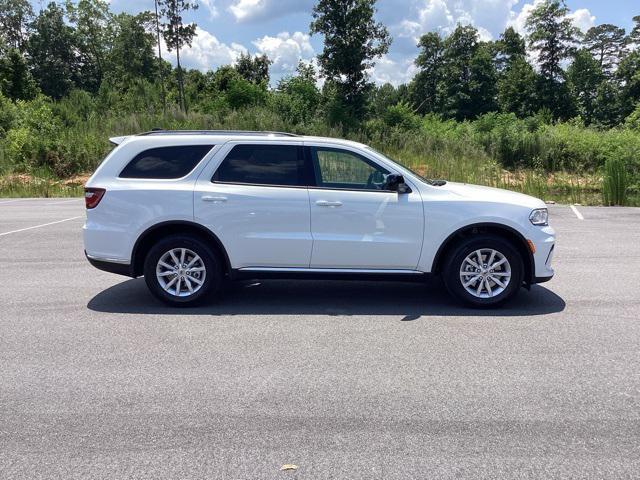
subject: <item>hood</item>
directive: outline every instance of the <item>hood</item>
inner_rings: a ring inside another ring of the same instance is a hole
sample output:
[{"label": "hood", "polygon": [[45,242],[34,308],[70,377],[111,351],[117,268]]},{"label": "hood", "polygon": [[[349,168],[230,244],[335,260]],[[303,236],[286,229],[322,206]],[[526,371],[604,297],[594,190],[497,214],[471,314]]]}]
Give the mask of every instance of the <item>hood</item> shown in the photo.
[{"label": "hood", "polygon": [[545,203],[540,199],[527,195],[502,189],[475,185],[452,182],[447,182],[446,184],[437,188],[445,190],[456,196],[475,201],[508,204],[526,207],[531,209],[542,208],[546,207]]}]

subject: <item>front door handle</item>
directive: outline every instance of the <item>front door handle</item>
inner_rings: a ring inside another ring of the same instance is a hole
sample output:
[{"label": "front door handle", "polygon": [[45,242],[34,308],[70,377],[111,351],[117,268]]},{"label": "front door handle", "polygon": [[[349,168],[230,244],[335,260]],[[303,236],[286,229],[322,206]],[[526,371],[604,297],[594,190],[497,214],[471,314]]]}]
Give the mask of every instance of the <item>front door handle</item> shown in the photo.
[{"label": "front door handle", "polygon": [[225,202],[227,201],[227,197],[221,196],[215,196],[205,195],[201,197],[201,201],[207,202],[220,203]]},{"label": "front door handle", "polygon": [[329,207],[338,207],[342,206],[342,202],[338,201],[333,201],[320,200],[316,201],[316,206]]}]

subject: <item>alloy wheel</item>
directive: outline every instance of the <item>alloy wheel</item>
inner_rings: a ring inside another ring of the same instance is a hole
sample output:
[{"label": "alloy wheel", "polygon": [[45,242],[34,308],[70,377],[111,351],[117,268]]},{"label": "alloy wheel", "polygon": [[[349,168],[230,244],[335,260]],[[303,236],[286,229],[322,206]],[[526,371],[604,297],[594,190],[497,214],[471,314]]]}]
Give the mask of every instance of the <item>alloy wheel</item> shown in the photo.
[{"label": "alloy wheel", "polygon": [[492,298],[501,294],[509,285],[511,278],[511,266],[505,255],[494,249],[487,248],[485,249],[479,249],[469,254],[462,263],[460,271],[460,281],[467,292],[477,298]]},{"label": "alloy wheel", "polygon": [[192,295],[199,291],[204,284],[206,277],[206,268],[201,257],[191,250],[186,248],[174,248],[163,254],[158,261],[156,267],[156,277],[160,286],[168,293],[174,296],[181,297],[187,297]]}]

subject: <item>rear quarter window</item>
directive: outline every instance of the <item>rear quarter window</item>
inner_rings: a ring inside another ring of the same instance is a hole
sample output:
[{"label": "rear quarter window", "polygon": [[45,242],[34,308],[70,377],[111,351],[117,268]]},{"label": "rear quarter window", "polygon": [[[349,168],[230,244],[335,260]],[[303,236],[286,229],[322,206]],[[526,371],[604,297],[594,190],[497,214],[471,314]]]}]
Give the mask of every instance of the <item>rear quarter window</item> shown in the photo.
[{"label": "rear quarter window", "polygon": [[122,171],[118,177],[122,178],[155,179],[175,179],[183,177],[193,170],[196,166],[215,145],[185,145],[183,146],[173,146],[153,148],[144,151],[136,155],[127,165]]}]

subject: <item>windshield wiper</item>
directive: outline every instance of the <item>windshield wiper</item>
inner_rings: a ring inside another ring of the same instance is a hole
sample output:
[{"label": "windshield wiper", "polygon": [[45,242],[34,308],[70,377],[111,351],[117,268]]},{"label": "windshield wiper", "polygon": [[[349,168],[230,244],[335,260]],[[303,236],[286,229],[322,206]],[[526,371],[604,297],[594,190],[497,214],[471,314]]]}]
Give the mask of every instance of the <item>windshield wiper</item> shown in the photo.
[{"label": "windshield wiper", "polygon": [[442,186],[446,184],[447,182],[444,180],[430,179],[429,182],[432,186]]}]

